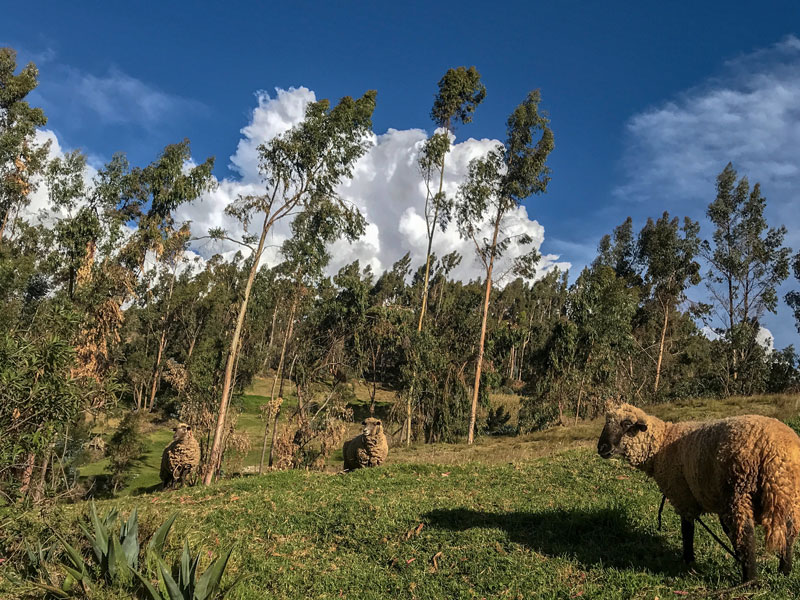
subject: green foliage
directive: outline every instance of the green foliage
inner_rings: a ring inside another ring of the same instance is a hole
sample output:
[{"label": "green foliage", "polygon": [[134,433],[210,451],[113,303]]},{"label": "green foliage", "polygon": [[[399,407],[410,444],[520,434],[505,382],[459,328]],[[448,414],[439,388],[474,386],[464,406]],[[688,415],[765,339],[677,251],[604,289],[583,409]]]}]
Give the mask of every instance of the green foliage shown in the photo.
[{"label": "green foliage", "polygon": [[130,412],[125,414],[112,438],[107,446],[107,451],[112,477],[112,483],[115,493],[127,480],[135,461],[139,459],[144,451],[145,445],[142,434],[143,413],[139,412]]},{"label": "green foliage", "polygon": [[[221,553],[198,578],[196,574],[201,554],[192,559],[189,548],[188,540],[184,540],[183,551],[179,562],[171,572],[161,558],[157,559],[159,569],[160,581],[166,591],[165,595],[145,577],[136,570],[135,573],[151,600],[221,600],[231,590],[233,586],[222,592],[220,588],[221,580],[233,549]],[[173,573],[177,573],[177,578],[173,577]]]}]

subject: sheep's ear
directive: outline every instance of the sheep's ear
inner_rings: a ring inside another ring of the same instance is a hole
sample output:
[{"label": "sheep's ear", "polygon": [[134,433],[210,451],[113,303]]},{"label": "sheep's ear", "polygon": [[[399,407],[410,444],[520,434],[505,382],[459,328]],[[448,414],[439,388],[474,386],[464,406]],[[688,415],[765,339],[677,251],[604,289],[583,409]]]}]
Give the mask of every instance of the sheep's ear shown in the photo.
[{"label": "sheep's ear", "polygon": [[637,421],[633,426],[633,428],[640,432],[642,432],[647,431],[648,427],[646,423],[642,421]]}]

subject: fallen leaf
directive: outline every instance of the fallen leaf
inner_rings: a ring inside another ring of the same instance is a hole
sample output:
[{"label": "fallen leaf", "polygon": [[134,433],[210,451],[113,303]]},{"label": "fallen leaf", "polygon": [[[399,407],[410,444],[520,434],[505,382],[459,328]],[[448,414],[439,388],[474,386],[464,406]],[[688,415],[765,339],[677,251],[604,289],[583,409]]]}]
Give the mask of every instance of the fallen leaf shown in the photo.
[{"label": "fallen leaf", "polygon": [[411,558],[406,561],[407,566],[408,565],[415,561],[417,559],[415,558]]},{"label": "fallen leaf", "polygon": [[499,542],[495,542],[495,547],[498,553],[502,555],[507,555],[507,553],[502,547]]},{"label": "fallen leaf", "polygon": [[240,497],[234,495],[230,497],[230,501],[235,501],[240,499]]},{"label": "fallen leaf", "polygon": [[441,557],[443,552],[439,551],[432,557],[432,561],[434,570],[438,570],[438,563],[437,559]]},{"label": "fallen leaf", "polygon": [[688,596],[689,594],[689,592],[680,590],[673,590],[673,594],[678,595],[684,596]]},{"label": "fallen leaf", "polygon": [[441,474],[442,477],[446,477],[450,475],[450,472],[446,472]]},{"label": "fallen leaf", "polygon": [[626,480],[631,478],[629,476],[619,475],[615,477],[617,478],[615,479],[620,480]]}]

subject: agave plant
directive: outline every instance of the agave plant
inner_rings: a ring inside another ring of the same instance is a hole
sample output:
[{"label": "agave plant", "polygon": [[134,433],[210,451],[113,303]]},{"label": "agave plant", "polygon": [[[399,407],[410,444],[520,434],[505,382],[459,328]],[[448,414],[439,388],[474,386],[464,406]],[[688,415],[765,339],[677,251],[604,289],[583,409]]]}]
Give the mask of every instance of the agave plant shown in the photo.
[{"label": "agave plant", "polygon": [[[129,573],[138,567],[139,544],[138,537],[138,511],[134,508],[126,522],[121,525],[119,536],[110,532],[119,514],[114,508],[101,519],[99,519],[94,501],[90,506],[90,514],[93,530],[91,532],[83,523],[79,525],[91,545],[100,578],[109,583],[118,584],[130,579]],[[64,547],[69,564],[62,565],[69,574],[84,587],[91,587],[93,583],[91,575],[92,571],[80,553],[61,536],[56,534]]]},{"label": "agave plant", "polygon": [[221,580],[231,554],[232,549],[227,550],[215,559],[202,575],[197,578],[197,569],[200,557],[199,553],[193,559],[190,550],[188,540],[184,540],[184,545],[180,560],[172,573],[162,559],[157,557],[161,583],[166,591],[166,596],[143,575],[137,571],[133,571],[149,595],[152,600],[204,600],[221,599],[228,593],[233,586],[222,592],[220,586]]}]

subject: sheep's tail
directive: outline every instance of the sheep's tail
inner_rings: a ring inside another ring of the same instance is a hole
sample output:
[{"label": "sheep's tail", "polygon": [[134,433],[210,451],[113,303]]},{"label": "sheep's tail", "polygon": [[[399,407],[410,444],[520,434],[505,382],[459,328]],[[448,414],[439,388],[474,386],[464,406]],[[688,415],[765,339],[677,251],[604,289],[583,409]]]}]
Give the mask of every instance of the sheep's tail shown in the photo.
[{"label": "sheep's tail", "polygon": [[765,530],[765,543],[768,551],[782,551],[788,540],[793,540],[800,527],[800,456],[779,456],[774,457],[765,464],[761,473],[762,524]]}]

